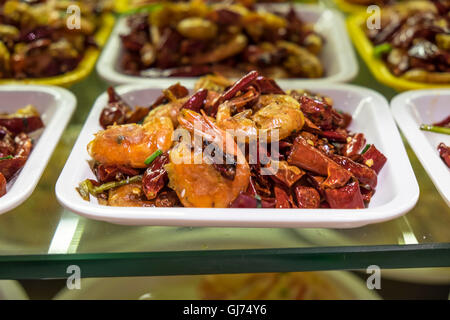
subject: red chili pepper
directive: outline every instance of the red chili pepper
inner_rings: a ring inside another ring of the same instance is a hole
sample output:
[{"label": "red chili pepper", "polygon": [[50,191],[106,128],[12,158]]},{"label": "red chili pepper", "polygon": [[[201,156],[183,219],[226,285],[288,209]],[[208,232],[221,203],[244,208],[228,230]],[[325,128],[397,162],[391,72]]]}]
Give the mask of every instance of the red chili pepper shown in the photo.
[{"label": "red chili pepper", "polygon": [[199,113],[204,104],[207,97],[208,91],[207,89],[202,88],[195,93],[186,101],[182,107],[182,108],[192,110]]},{"label": "red chili pepper", "polygon": [[169,163],[169,156],[167,152],[165,152],[154,160],[146,171],[143,177],[142,182],[142,187],[147,199],[151,200],[156,198],[159,192],[165,185],[168,179],[167,172],[164,167],[165,164]]},{"label": "red chili pepper", "polygon": [[6,195],[6,186],[7,182],[6,179],[0,171],[0,197],[2,197],[5,193]]},{"label": "red chili pepper", "polygon": [[215,116],[216,115],[218,106],[224,101],[232,99],[237,93],[238,92],[243,90],[247,88],[259,75],[260,74],[256,71],[250,71],[250,72],[237,81],[225,92],[220,96],[219,97],[214,104],[212,110],[211,110],[209,115],[211,116]]},{"label": "red chili pepper", "polygon": [[372,144],[367,151],[362,154],[363,163],[374,170],[378,174],[388,159]]},{"label": "red chili pepper", "polygon": [[361,194],[358,182],[356,180],[340,188],[334,189],[325,189],[325,197],[331,208],[336,209],[357,209],[364,208],[363,198]]}]

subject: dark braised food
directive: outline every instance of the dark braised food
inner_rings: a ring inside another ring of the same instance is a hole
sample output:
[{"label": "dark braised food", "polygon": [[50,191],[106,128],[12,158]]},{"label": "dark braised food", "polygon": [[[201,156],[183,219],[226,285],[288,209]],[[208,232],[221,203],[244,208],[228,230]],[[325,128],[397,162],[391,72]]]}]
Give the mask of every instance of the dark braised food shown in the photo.
[{"label": "dark braised food", "polygon": [[33,141],[28,134],[33,132],[43,127],[44,125],[37,111],[33,106],[29,105],[13,114],[0,114],[0,197],[6,194],[6,185],[25,164],[32,149],[33,145]]},{"label": "dark braised food", "polygon": [[[50,77],[60,75],[75,69],[83,58],[88,48],[97,46],[93,37],[98,27],[102,1],[23,1],[9,0],[0,2],[0,79],[5,78],[21,79]],[[66,12],[71,4],[80,7],[81,16],[79,20],[79,28],[74,24],[70,29],[67,25],[70,21],[78,23],[74,20],[70,20],[70,15]]]},{"label": "dark braised food", "polygon": [[86,147],[93,160],[92,168],[96,178],[82,181],[77,189],[82,197],[88,201],[93,194],[101,204],[113,206],[162,206],[259,208],[365,208],[377,188],[377,176],[388,159],[372,144],[367,144],[363,133],[352,133],[347,129],[352,119],[351,115],[337,111],[329,97],[301,90],[284,91],[271,79],[252,71],[234,83],[219,75],[209,75],[197,81],[193,94],[181,85],[176,84],[163,91],[160,97],[147,107],[132,108],[110,87],[109,102],[103,110],[99,120],[103,128]]},{"label": "dark braised food", "polygon": [[450,0],[435,0],[433,1],[407,1],[383,9],[381,15],[381,28],[366,29],[366,33],[374,46],[374,55],[382,59],[393,75],[412,81],[432,83],[450,84]]},{"label": "dark braised food", "polygon": [[194,1],[187,3],[165,3],[149,13],[142,13],[130,16],[128,20],[129,32],[121,35],[123,53],[120,60],[121,70],[128,74],[149,77],[186,77],[203,75],[218,72],[225,76],[237,78],[252,70],[258,70],[261,74],[273,78],[318,78],[324,75],[323,66],[318,57],[321,51],[324,41],[311,24],[302,21],[293,9],[284,14],[278,14],[246,7],[238,4],[233,5],[219,4],[206,5],[203,1]]}]

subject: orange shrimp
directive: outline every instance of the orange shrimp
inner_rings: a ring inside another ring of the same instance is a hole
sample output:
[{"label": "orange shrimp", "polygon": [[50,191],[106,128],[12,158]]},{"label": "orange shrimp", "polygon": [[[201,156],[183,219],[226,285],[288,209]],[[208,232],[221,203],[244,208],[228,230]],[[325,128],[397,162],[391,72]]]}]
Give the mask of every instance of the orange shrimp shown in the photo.
[{"label": "orange shrimp", "polygon": [[87,146],[88,152],[94,160],[107,165],[122,165],[134,168],[146,168],[145,160],[157,150],[168,151],[172,144],[172,137],[174,129],[171,119],[167,117],[153,117],[143,125],[136,124],[114,125],[96,134],[94,139]]},{"label": "orange shrimp", "polygon": [[[169,177],[169,187],[175,190],[182,204],[187,207],[227,207],[237,198],[239,194],[247,189],[250,176],[250,169],[245,157],[234,141],[233,137],[228,134],[219,128],[203,112],[203,116],[191,110],[182,109],[178,120],[180,125],[191,133],[199,136],[212,143],[223,151],[236,157],[236,172],[233,180],[223,177],[219,171],[215,169],[213,164],[203,162],[198,164],[191,162],[186,163],[183,158],[185,154],[182,144],[179,144],[170,151],[170,163],[165,166]],[[194,156],[194,152],[188,149],[190,153],[192,160]],[[201,128],[197,128],[195,124],[199,124]]]}]

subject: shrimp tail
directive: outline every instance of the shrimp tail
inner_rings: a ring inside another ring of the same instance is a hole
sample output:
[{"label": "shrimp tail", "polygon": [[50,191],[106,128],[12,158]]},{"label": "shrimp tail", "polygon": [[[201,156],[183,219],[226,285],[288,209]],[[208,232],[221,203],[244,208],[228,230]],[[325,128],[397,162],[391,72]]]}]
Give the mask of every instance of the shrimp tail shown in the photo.
[{"label": "shrimp tail", "polygon": [[[203,110],[201,110],[202,114],[200,114],[194,111],[183,108],[178,119],[180,125],[192,133],[200,136],[211,143],[213,143],[223,150],[222,151],[226,150],[227,152],[231,150],[233,155],[236,155],[236,150],[233,148],[226,149],[226,142],[231,143],[232,137],[228,137],[226,132],[217,127],[215,123],[210,120],[206,115]],[[234,139],[232,142],[234,143]]]}]

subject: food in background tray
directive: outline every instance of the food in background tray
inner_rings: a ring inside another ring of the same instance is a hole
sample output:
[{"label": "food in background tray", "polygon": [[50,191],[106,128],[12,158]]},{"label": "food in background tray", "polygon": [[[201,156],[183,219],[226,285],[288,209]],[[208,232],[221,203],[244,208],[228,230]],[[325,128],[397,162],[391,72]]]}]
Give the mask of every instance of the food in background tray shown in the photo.
[{"label": "food in background tray", "polygon": [[367,29],[366,33],[374,46],[374,55],[383,60],[393,75],[412,81],[434,83],[450,83],[450,0],[436,0],[434,1],[407,1],[383,9],[381,16],[381,29]]},{"label": "food in background tray", "polygon": [[210,300],[309,300],[335,300],[340,298],[337,289],[328,281],[315,272],[303,272],[301,273],[269,273],[213,275],[204,276],[199,286],[199,291],[201,299]]},{"label": "food in background tray", "polygon": [[92,168],[96,178],[82,181],[77,189],[86,201],[93,194],[101,204],[116,206],[168,207],[177,206],[195,207],[276,208],[364,208],[369,202],[377,187],[377,176],[387,159],[373,144],[367,144],[363,133],[352,133],[347,128],[353,118],[348,114],[340,113],[331,98],[303,90],[283,91],[274,80],[261,76],[257,71],[252,71],[234,83],[219,75],[209,75],[197,81],[193,95],[179,83],[164,90],[161,96],[149,106],[132,108],[112,88],[108,89],[109,101],[103,110],[99,120],[104,130],[97,133],[87,148],[93,160]]},{"label": "food in background tray", "polygon": [[[447,117],[447,118],[439,122],[432,125],[428,125],[424,124],[420,126],[421,130],[429,131],[437,133],[445,134],[450,135],[450,116]],[[443,160],[446,165],[450,168],[450,146],[448,146],[444,143],[440,143],[437,148],[438,151],[440,156]]]},{"label": "food in background tray", "polygon": [[123,52],[120,59],[120,69],[127,74],[149,77],[196,76],[217,72],[229,77],[239,77],[252,70],[257,70],[263,75],[274,78],[321,78],[324,74],[324,68],[319,58],[324,42],[322,36],[315,32],[313,25],[302,20],[293,8],[285,14],[247,8],[241,5],[218,4],[208,5],[201,1],[194,0],[188,3],[165,3],[149,13],[141,13],[130,16],[128,20],[129,32],[121,35]]},{"label": "food in background tray", "polygon": [[6,194],[6,190],[7,184],[25,164],[29,156],[33,146],[33,140],[29,134],[43,127],[43,123],[37,110],[31,105],[24,107],[13,114],[4,114],[0,113],[0,197]]},{"label": "food in background tray", "polygon": [[[12,78],[16,79],[49,77],[63,74],[75,69],[83,58],[86,51],[89,47],[97,47],[93,36],[98,27],[100,13],[106,6],[105,1],[21,1],[9,0],[0,2],[0,78]],[[80,21],[70,18],[71,14],[66,12],[71,4],[79,7],[81,11]],[[80,28],[75,27],[78,21]],[[69,22],[71,28],[67,27]]]}]

